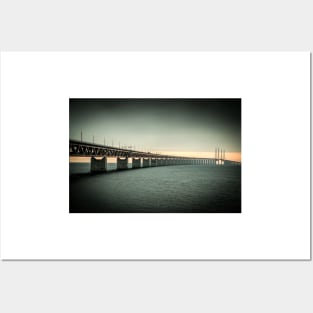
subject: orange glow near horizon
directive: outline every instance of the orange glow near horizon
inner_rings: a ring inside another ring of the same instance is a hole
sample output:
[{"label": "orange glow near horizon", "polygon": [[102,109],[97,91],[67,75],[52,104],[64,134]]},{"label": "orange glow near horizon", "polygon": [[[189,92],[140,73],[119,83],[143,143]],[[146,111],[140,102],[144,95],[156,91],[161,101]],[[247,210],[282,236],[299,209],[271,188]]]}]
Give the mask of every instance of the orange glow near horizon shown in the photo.
[{"label": "orange glow near horizon", "polygon": [[[215,153],[213,152],[189,152],[179,151],[175,152],[171,151],[158,151],[158,153],[162,154],[166,154],[176,156],[182,156],[200,158],[213,158],[215,157]],[[225,152],[225,159],[233,161],[236,161],[241,162],[241,152]]]},{"label": "orange glow near horizon", "polygon": [[[165,155],[180,156],[188,157],[201,158],[214,158],[215,154],[214,152],[192,152],[176,151],[178,152],[170,151],[160,151],[156,152],[151,152]],[[226,152],[225,155],[225,159],[233,161],[236,161],[241,162],[241,152]],[[69,161],[71,163],[89,163],[90,161],[90,157],[80,157],[70,156]],[[115,158],[108,158],[108,162],[115,160]]]}]

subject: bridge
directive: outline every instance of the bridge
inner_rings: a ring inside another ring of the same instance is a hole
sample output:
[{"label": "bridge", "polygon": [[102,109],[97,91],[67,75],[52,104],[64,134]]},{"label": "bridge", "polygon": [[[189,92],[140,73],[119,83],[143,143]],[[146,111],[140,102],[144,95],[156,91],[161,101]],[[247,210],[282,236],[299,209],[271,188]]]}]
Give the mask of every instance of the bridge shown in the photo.
[{"label": "bridge", "polygon": [[132,159],[132,168],[140,168],[162,166],[185,165],[196,165],[219,166],[236,166],[241,165],[241,162],[233,161],[225,159],[225,151],[219,148],[215,149],[215,158],[203,158],[187,157],[161,154],[114,147],[112,146],[102,145],[74,140],[69,140],[69,155],[77,157],[91,157],[91,172],[107,172],[107,159],[112,157],[117,158],[117,170],[123,170],[128,169],[128,163],[129,159]]}]

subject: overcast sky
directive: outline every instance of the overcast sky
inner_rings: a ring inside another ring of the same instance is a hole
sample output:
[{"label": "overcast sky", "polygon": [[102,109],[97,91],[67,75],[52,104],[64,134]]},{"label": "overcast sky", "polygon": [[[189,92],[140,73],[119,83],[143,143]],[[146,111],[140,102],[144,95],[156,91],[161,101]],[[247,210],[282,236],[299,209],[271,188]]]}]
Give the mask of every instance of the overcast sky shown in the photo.
[{"label": "overcast sky", "polygon": [[149,149],[155,151],[191,152],[195,151],[202,152],[214,151],[217,146],[229,152],[241,152],[241,99],[235,99],[70,99],[70,139],[81,139],[81,129],[83,133],[83,141],[92,142],[94,138],[95,143],[103,144],[105,139],[106,145],[111,145],[113,140],[114,146],[123,145],[131,146],[142,149]]}]

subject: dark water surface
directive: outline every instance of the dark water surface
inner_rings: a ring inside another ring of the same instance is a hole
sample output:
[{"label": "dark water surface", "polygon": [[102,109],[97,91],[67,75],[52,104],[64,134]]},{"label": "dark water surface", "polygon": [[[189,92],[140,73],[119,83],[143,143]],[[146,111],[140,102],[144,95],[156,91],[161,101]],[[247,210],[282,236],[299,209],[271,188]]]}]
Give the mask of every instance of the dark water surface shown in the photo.
[{"label": "dark water surface", "polygon": [[[219,166],[217,167],[182,165],[139,169],[135,169],[92,175],[70,175],[70,213],[157,213],[241,213],[241,166],[227,167]],[[90,168],[85,164],[81,167],[86,172]]]}]

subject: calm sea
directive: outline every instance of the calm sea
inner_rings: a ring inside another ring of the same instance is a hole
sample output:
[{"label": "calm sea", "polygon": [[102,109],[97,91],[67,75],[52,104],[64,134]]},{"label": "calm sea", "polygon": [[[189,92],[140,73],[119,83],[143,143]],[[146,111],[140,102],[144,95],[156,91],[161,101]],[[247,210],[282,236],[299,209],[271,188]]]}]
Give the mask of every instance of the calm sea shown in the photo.
[{"label": "calm sea", "polygon": [[[82,163],[70,164],[70,213],[164,213],[241,213],[241,166],[232,167],[220,166],[216,167],[184,165],[125,170],[93,175],[89,174],[90,164]],[[111,169],[115,168],[116,164],[111,164]],[[86,173],[80,175],[77,173]]]}]

